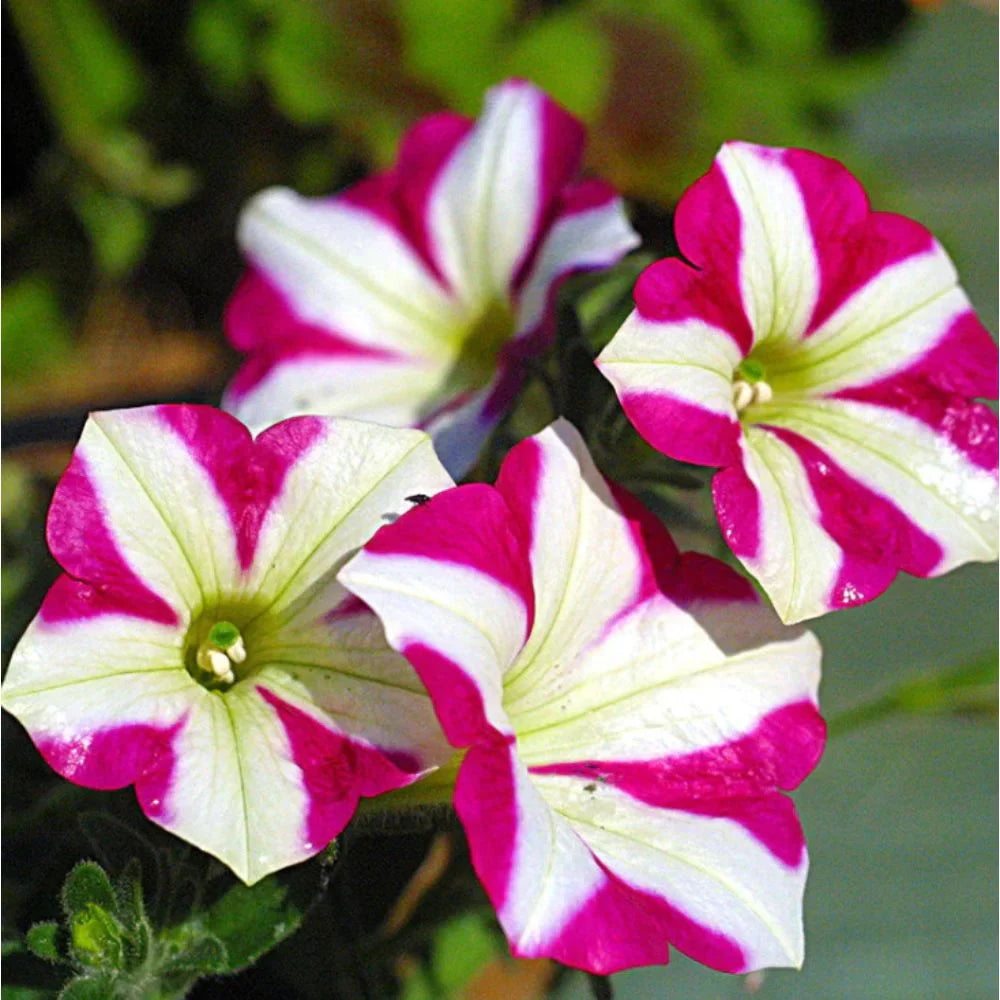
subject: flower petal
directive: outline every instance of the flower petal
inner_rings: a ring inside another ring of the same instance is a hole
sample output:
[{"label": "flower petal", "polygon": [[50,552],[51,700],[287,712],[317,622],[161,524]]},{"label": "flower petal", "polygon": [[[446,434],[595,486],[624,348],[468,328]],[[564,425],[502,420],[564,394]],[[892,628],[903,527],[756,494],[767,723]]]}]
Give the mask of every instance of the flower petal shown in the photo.
[{"label": "flower petal", "polygon": [[832,608],[832,596],[841,565],[841,551],[835,540],[821,527],[821,514],[802,465],[788,446],[762,428],[749,427],[744,441],[742,463],[718,472],[713,481],[714,505],[724,537],[736,555],[761,584],[783,621],[794,622],[825,613]]},{"label": "flower petal", "polygon": [[[497,741],[471,748],[462,762],[456,784],[455,805],[467,833],[473,863],[516,954],[525,957],[550,956],[549,943],[604,882],[603,874],[584,843],[555,815],[537,791],[511,743]],[[656,950],[659,957],[665,955],[666,947],[663,941]]]},{"label": "flower petal", "polygon": [[441,349],[442,331],[455,323],[455,303],[399,231],[387,224],[382,217],[346,199],[306,199],[287,189],[271,188],[255,196],[241,214],[238,234],[240,245],[252,263],[285,296],[297,320],[327,330],[362,347],[404,353],[432,355]]},{"label": "flower petal", "polygon": [[[801,900],[807,866],[799,828],[789,800],[777,795],[750,803],[734,803],[732,814],[684,811],[647,804],[611,784],[561,775],[528,773],[510,745],[496,742],[471,748],[462,763],[456,787],[456,806],[468,835],[473,862],[515,952],[524,957],[547,956],[602,975],[640,964],[667,961],[668,940],[696,959],[724,971],[737,972],[768,966],[802,964]],[[800,846],[795,864],[789,866],[750,831],[755,820],[771,829],[782,828]]]},{"label": "flower petal", "polygon": [[608,486],[596,468],[579,433],[568,422],[561,420],[516,446],[505,459],[496,485],[521,527],[529,552],[534,596],[534,619],[530,637],[503,681],[510,698],[532,688],[544,674],[548,664],[571,657],[590,643],[611,621],[640,597],[645,581],[645,562],[630,523],[623,518]]},{"label": "flower petal", "polygon": [[432,695],[438,716],[449,740],[456,745],[466,745],[483,732],[510,733],[510,728],[501,704],[501,677],[520,649],[530,626],[533,601],[522,541],[510,528],[511,516],[499,492],[488,486],[476,484],[453,489],[419,506],[379,532],[339,574],[340,581],[378,613],[390,644],[408,657]]},{"label": "flower petal", "polygon": [[911,366],[945,339],[952,326],[970,311],[968,299],[958,286],[955,271],[943,249],[935,242],[929,250],[886,267],[861,288],[804,341],[792,358],[782,359],[769,367],[769,381],[774,392],[792,391],[831,394],[844,389],[872,383]]},{"label": "flower petal", "polygon": [[[724,276],[729,287],[738,288],[743,310],[756,345],[773,337],[796,339],[807,327],[819,295],[821,274],[811,230],[807,205],[797,179],[784,165],[784,150],[733,142],[723,145],[710,171],[686,192],[677,209],[676,227],[681,251],[699,268]],[[820,156],[815,160],[830,163]]]},{"label": "flower petal", "polygon": [[[130,776],[119,782],[103,773],[101,764],[88,765],[87,734],[128,725],[147,725],[165,731],[182,717],[195,683],[179,665],[184,637],[184,625],[166,625],[114,611],[83,619],[50,619],[40,615],[30,624],[14,652],[3,685],[3,706],[20,720],[36,743],[71,744],[77,748],[71,764],[76,773],[92,772],[87,782],[94,787],[122,787],[134,779]],[[76,780],[80,780],[64,769],[59,772]]]},{"label": "flower petal", "polygon": [[[203,406],[165,406],[96,414],[89,421],[68,473],[58,488],[48,529],[53,551],[66,568],[14,652],[3,690],[4,705],[20,719],[52,766],[73,781],[99,789],[133,785],[148,817],[219,858],[247,882],[314,854],[345,826],[360,797],[406,785],[450,755],[427,696],[407,663],[387,646],[375,616],[351,603],[335,571],[382,524],[410,506],[413,491],[433,493],[452,485],[424,433],[312,416],[282,421],[255,439],[230,415]],[[206,629],[231,614],[245,642],[242,668],[207,687],[195,679]]]},{"label": "flower petal", "polygon": [[[993,467],[978,466],[943,434],[938,434],[925,423],[893,409],[850,400],[831,400],[802,405],[783,405],[773,419],[776,434],[787,430],[806,441],[805,446],[790,438],[796,451],[808,460],[810,447],[819,450],[818,462],[829,466],[824,478],[839,477],[853,482],[899,512],[896,530],[909,536],[907,543],[888,541],[876,526],[878,514],[871,500],[852,516],[867,519],[863,532],[869,535],[868,545],[888,548],[875,559],[924,577],[940,575],[967,561],[991,561],[997,557],[996,420],[984,416],[982,431],[992,443]],[[824,518],[849,517],[850,501],[823,494],[814,487]]]},{"label": "flower petal", "polygon": [[322,350],[311,347],[285,349],[272,359],[260,353],[247,363],[228,388],[224,400],[225,407],[255,432],[265,429],[280,415],[282,419],[301,414],[329,414],[396,427],[420,426],[427,416],[427,409],[431,402],[439,403],[437,396],[447,376],[447,367],[420,359]]},{"label": "flower petal", "polygon": [[656,595],[610,625],[592,646],[573,659],[559,658],[531,689],[508,699],[508,711],[516,718],[521,756],[531,767],[569,761],[608,760],[645,760],[682,754],[734,739],[750,731],[761,718],[787,704],[815,700],[819,674],[819,647],[811,635],[782,630],[771,612],[755,602],[726,602],[713,614],[703,606],[697,616]]},{"label": "flower petal", "polygon": [[255,561],[244,585],[269,615],[284,618],[321,593],[327,610],[337,606],[346,594],[334,579],[337,570],[381,526],[412,506],[405,497],[419,493],[432,495],[453,484],[437,459],[429,437],[421,431],[390,428],[345,419],[312,417],[283,422],[264,432],[255,442],[258,451],[276,463],[288,458],[289,435],[299,420],[314,428],[313,442],[285,471],[280,491],[260,517]]},{"label": "flower petal", "polygon": [[539,90],[523,81],[509,81],[488,92],[485,107],[477,126],[457,147],[430,190],[426,207],[431,251],[454,293],[466,303],[485,303],[495,298],[506,302],[517,274],[533,250],[556,192],[573,176],[579,164],[584,139],[582,125]]},{"label": "flower petal", "polygon": [[541,326],[547,316],[553,318],[553,301],[560,279],[580,271],[610,266],[639,244],[640,239],[628,222],[621,199],[610,186],[598,181],[586,181],[568,188],[560,194],[556,202],[556,210],[523,282],[518,298],[517,330],[520,336]]},{"label": "flower petal", "polygon": [[[236,420],[209,407],[149,407],[96,413],[86,422],[68,478],[56,491],[48,532],[50,550],[67,571],[84,582],[104,584],[108,558],[102,557],[96,524],[103,524],[106,537],[146,588],[166,598],[178,612],[198,608],[205,592],[218,593],[219,582],[240,575],[239,544],[224,467],[216,477],[206,467],[204,443],[210,439],[214,456],[238,466],[250,447],[250,435]],[[177,432],[183,423],[202,429],[188,436]],[[73,470],[83,473],[88,489],[83,491],[83,481]]]},{"label": "flower petal", "polygon": [[285,702],[316,715],[318,709],[326,724],[347,737],[377,747],[391,759],[403,762],[408,775],[446,761],[452,753],[436,721],[428,694],[408,662],[387,645],[381,624],[375,615],[349,598],[340,608],[328,611],[333,585],[279,627],[254,634],[254,660],[263,665],[253,679]]},{"label": "flower petal", "polygon": [[[733,372],[742,359],[740,348],[726,330],[693,316],[665,322],[645,318],[639,309],[631,315],[598,357],[596,366],[613,385],[626,414],[645,439],[657,449],[683,461],[712,465],[727,465],[736,459],[739,452],[740,427],[733,404]],[[691,270],[679,262],[667,260],[656,274],[658,284],[676,284],[674,276],[687,286],[686,274]]]},{"label": "flower petal", "polygon": [[[591,795],[582,779],[562,776],[533,776],[533,780],[553,811],[585,841],[602,867],[633,899],[631,909],[651,911],[657,918],[660,940],[669,940],[691,957],[721,971],[744,972],[767,967],[800,967],[803,959],[802,902],[807,866],[804,850],[797,866],[787,866],[741,823],[723,814],[717,816],[651,807],[609,784]],[[589,930],[591,938],[598,938],[610,919],[620,918],[617,906],[605,914],[605,900],[596,898],[580,924],[562,928],[559,945]]]}]

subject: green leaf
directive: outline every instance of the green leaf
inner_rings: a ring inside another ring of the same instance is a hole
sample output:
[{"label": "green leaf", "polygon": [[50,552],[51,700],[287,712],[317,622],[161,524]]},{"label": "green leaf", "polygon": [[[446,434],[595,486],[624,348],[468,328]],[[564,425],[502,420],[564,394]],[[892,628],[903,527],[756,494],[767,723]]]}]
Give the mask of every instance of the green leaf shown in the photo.
[{"label": "green leaf", "polygon": [[29,377],[69,354],[72,348],[69,325],[62,311],[54,285],[43,275],[37,272],[18,279],[5,286],[2,293],[2,363],[5,380]]},{"label": "green leaf", "polygon": [[149,954],[153,932],[146,915],[146,911],[143,898],[142,869],[138,859],[131,859],[126,865],[124,870],[115,880],[114,888],[116,904],[116,913],[127,932],[123,940],[124,952],[124,968],[135,969],[143,964]]},{"label": "green leaf", "polygon": [[156,161],[152,147],[140,134],[128,128],[114,128],[94,132],[75,144],[74,150],[112,192],[138,199],[154,207],[170,207],[188,199],[197,187],[197,179],[192,169],[182,164],[161,164]]},{"label": "green leaf", "polygon": [[125,966],[122,930],[116,919],[106,910],[99,905],[91,902],[74,912],[70,918],[69,930],[73,955],[84,965],[91,967],[120,970]]},{"label": "green leaf", "polygon": [[[154,912],[167,877],[159,852],[144,835],[127,823],[104,811],[88,810],[78,814],[77,821],[94,855],[108,872],[119,873],[116,880],[119,897],[126,874],[129,882],[139,879]],[[120,898],[117,913],[127,927],[131,925],[127,914],[122,911]],[[126,904],[133,906],[131,896]]]},{"label": "green leaf", "polygon": [[333,69],[337,52],[336,35],[330,22],[322,16],[320,5],[295,4],[275,7],[273,13],[274,21],[259,50],[259,69],[270,89],[275,102],[289,119],[303,125],[325,124],[342,109],[342,99],[334,82]]},{"label": "green leaf", "polygon": [[98,269],[109,278],[125,277],[142,258],[150,234],[150,222],[148,214],[138,202],[129,197],[110,192],[87,184],[77,191],[73,199],[74,209],[88,232]]},{"label": "green leaf", "polygon": [[502,34],[514,19],[514,4],[509,0],[450,0],[445,5],[436,0],[397,0],[396,7],[398,21],[403,35],[407,66],[416,75],[432,83],[447,96],[457,109],[469,113],[478,113],[482,91],[500,77],[497,59]]},{"label": "green leaf", "polygon": [[188,46],[210,74],[214,87],[226,93],[234,93],[248,86],[253,67],[251,30],[253,26],[249,11],[241,0],[198,0],[193,7],[188,25]]},{"label": "green leaf", "polygon": [[504,64],[506,75],[521,76],[533,81],[569,110],[587,121],[595,121],[604,105],[610,81],[613,55],[609,42],[592,17],[585,12],[567,11],[548,15],[528,27],[513,41]]},{"label": "green leaf", "polygon": [[438,933],[435,941],[433,963],[437,979],[446,988],[457,989],[466,984],[497,952],[497,939],[483,916],[478,914],[466,914],[445,924]]},{"label": "green leaf", "polygon": [[795,66],[809,60],[806,64],[811,68],[822,53],[823,35],[820,10],[818,6],[805,0],[756,0],[752,5],[729,0],[730,15],[737,19],[751,46],[753,55],[785,65]]},{"label": "green leaf", "polygon": [[470,913],[449,921],[440,927],[435,937],[429,971],[420,970],[407,981],[401,1000],[436,1000],[440,997],[453,997],[498,953],[497,936],[482,915]]},{"label": "green leaf", "polygon": [[114,980],[111,976],[104,974],[94,976],[79,976],[69,981],[58,995],[58,1000],[111,1000],[115,997]]},{"label": "green leaf", "polygon": [[53,991],[39,988],[24,986],[17,986],[4,984],[0,989],[0,1000],[50,1000],[53,996]]},{"label": "green leaf", "polygon": [[68,137],[77,137],[100,126],[123,121],[138,105],[142,92],[140,69],[129,49],[120,42],[98,6],[87,0],[11,0],[9,7],[46,99],[64,134]]},{"label": "green leaf", "polygon": [[117,906],[114,890],[107,874],[100,865],[92,861],[82,861],[75,866],[67,877],[62,890],[62,903],[67,916],[71,918],[76,914],[83,911],[91,904],[113,913]]},{"label": "green leaf", "polygon": [[227,954],[227,971],[234,972],[251,965],[263,954],[293,933],[299,927],[304,915],[304,908],[293,901],[290,889],[274,875],[251,886],[236,884],[212,905],[205,916],[204,925],[206,930],[221,941]]},{"label": "green leaf", "polygon": [[948,713],[996,718],[998,679],[998,654],[994,651],[971,663],[943,672],[927,675],[905,683],[877,699],[850,709],[831,719],[829,723],[829,735],[839,735],[894,714],[939,714]]},{"label": "green leaf", "polygon": [[41,958],[51,962],[58,962],[63,961],[59,943],[60,927],[56,921],[35,923],[28,931],[25,937],[25,944],[32,953]]},{"label": "green leaf", "polygon": [[194,941],[187,947],[164,960],[160,966],[160,973],[165,977],[194,974],[200,976],[215,974],[230,971],[226,946],[216,936],[206,935]]}]

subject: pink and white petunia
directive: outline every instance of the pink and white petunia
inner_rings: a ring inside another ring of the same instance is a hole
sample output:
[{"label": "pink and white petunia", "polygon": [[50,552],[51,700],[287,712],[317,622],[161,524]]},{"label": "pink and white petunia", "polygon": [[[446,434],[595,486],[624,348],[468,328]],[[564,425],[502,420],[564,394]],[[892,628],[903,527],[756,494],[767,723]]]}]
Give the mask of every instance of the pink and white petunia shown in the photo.
[{"label": "pink and white petunia", "polygon": [[660,451],[682,461],[723,467],[712,483],[716,510],[727,543],[766,590],[783,620],[793,622],[871,600],[885,590],[899,570],[924,577],[940,575],[965,562],[997,558],[997,416],[975,398],[997,396],[997,348],[973,312],[944,250],[924,227],[899,215],[872,212],[862,187],[840,163],[810,152],[731,143],[723,146],[710,171],[688,190],[677,207],[675,226],[679,247],[687,260],[664,260],[646,269],[635,289],[636,309],[597,360],[637,430]]},{"label": "pink and white petunia", "polygon": [[330,418],[300,417],[277,424],[255,439],[234,417],[209,407],[176,405],[92,414],[53,499],[48,521],[48,543],[63,571],[12,656],[3,691],[3,706],[20,720],[49,764],[64,777],[87,787],[110,790],[132,784],[148,818],[225,862],[246,883],[319,852],[350,820],[359,798],[407,785],[450,755],[425,691],[404,659],[387,646],[378,620],[334,580],[338,568],[385,521],[409,506],[404,497],[416,491],[432,494],[451,485],[425,434]]},{"label": "pink and white petunia", "polygon": [[779,790],[794,788],[815,767],[826,733],[816,706],[820,651],[812,634],[783,627],[743,578],[708,556],[679,555],[664,527],[632,498],[603,481],[575,429],[562,421],[512,449],[494,487],[477,483],[446,491],[382,529],[340,573],[340,580],[380,615],[390,644],[404,653],[425,683],[449,741],[467,749],[458,770],[454,803],[468,836],[472,860],[517,956],[547,956],[600,974],[668,959],[668,943],[714,968],[735,972],[770,966],[799,966],[804,955],[801,904],[807,866],[805,844],[792,801]]},{"label": "pink and white petunia", "polygon": [[602,181],[576,179],[584,142],[583,126],[532,84],[510,80],[490,91],[478,122],[447,111],[424,118],[404,137],[396,165],[332,198],[305,199],[286,189],[273,188],[256,195],[241,215],[237,237],[251,267],[228,306],[225,328],[233,345],[250,356],[227,390],[224,405],[255,430],[290,415],[311,412],[344,415],[391,425],[424,427],[432,436],[446,466],[458,478],[473,464],[484,438],[510,405],[523,381],[525,360],[543,353],[554,335],[554,296],[561,280],[572,273],[611,265],[639,243],[615,192]]}]

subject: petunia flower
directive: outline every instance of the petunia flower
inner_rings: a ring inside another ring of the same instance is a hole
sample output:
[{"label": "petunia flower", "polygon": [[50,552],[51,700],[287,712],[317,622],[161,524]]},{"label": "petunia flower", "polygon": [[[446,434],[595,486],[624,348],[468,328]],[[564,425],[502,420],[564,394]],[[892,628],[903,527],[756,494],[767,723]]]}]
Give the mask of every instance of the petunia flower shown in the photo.
[{"label": "petunia flower", "polygon": [[229,387],[223,404],[254,429],[297,413],[316,412],[350,416],[396,426],[420,426],[430,432],[446,466],[458,478],[472,465],[484,439],[512,402],[525,377],[525,361],[545,351],[554,333],[554,295],[561,280],[573,272],[611,265],[639,242],[614,191],[602,181],[576,179],[584,142],[583,126],[532,84],[510,80],[489,92],[482,117],[477,122],[447,111],[424,118],[405,136],[395,166],[331,198],[305,199],[286,189],[272,188],[254,197],[242,214],[237,235],[251,267],[228,306],[225,328],[233,345],[250,356]]},{"label": "petunia flower", "polygon": [[682,259],[660,261],[646,270],[635,288],[636,309],[597,360],[637,430],[657,449],[681,461],[722,467],[712,483],[716,511],[727,543],[767,591],[783,621],[797,621],[871,600],[885,590],[899,570],[924,577],[942,574],[964,562],[997,557],[997,418],[977,397],[997,396],[997,348],[971,309],[946,253],[924,227],[899,215],[872,212],[862,187],[841,164],[813,153],[731,143],[723,146],[711,170],[688,190],[677,207],[675,226]]},{"label": "petunia flower", "polygon": [[516,955],[550,957],[600,974],[668,959],[668,943],[713,968],[732,971],[801,964],[803,949],[801,903],[807,865],[805,845],[792,802],[779,790],[795,788],[818,761],[825,735],[816,704],[820,651],[811,633],[784,628],[736,573],[704,555],[679,555],[664,527],[631,497],[604,483],[575,429],[562,421],[512,449],[494,487],[478,483],[443,492],[380,531],[340,573],[340,580],[380,615],[390,644],[404,653],[427,686],[446,735],[454,746],[467,748],[457,773],[453,802],[468,836],[472,859]]},{"label": "petunia flower", "polygon": [[387,647],[378,621],[335,581],[336,569],[385,521],[409,506],[404,498],[417,490],[430,494],[451,484],[423,433],[306,416],[279,423],[255,439],[234,417],[209,407],[177,405],[92,414],[54,497],[48,519],[48,545],[65,572],[53,586],[13,654],[3,691],[3,705],[20,720],[49,764],[71,782],[111,790],[132,784],[148,818],[220,859],[247,883],[318,852],[346,825],[360,797],[408,785],[450,755],[425,692],[404,659]]}]

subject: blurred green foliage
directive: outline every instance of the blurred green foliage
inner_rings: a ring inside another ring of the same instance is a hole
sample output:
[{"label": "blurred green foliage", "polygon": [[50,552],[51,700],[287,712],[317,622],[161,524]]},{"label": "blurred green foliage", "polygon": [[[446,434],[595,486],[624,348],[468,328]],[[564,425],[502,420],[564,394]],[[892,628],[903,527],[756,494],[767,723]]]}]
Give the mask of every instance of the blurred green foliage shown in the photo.
[{"label": "blurred green foliage", "polygon": [[14,279],[4,287],[0,321],[2,325],[2,364],[6,378],[22,378],[36,373],[61,357],[71,346],[70,326],[62,311],[54,283],[42,273],[37,272]]},{"label": "blurred green foliage", "polygon": [[494,928],[481,914],[467,913],[443,924],[435,935],[429,961],[415,970],[407,980],[400,1000],[437,1000],[454,997],[493,958],[501,953],[502,944]]},{"label": "blurred green foliage", "polygon": [[[509,0],[201,0],[156,13],[159,24],[180,46],[138,31],[139,18],[152,14],[150,0],[139,0],[132,13],[116,0],[10,0],[9,10],[59,143],[67,154],[59,188],[89,236],[94,270],[113,279],[127,276],[144,260],[172,208],[190,200],[203,184],[216,181],[211,149],[189,147],[165,121],[217,117],[220,128],[241,131],[236,142],[245,160],[230,162],[229,173],[241,193],[253,188],[243,169],[268,156],[276,120],[284,120],[292,157],[267,172],[294,180],[296,155],[321,149],[329,162],[310,173],[332,180],[358,160],[383,166],[391,160],[402,132],[419,115],[444,106],[476,115],[485,89],[511,74],[532,78],[592,127],[591,164],[627,192],[669,204],[708,162],[716,146],[727,136],[829,148],[837,143],[833,127],[845,102],[874,77],[881,55],[847,58],[833,52],[819,0],[694,0],[578,0],[572,3],[528,3]],[[270,104],[271,123],[253,132],[240,123],[264,125],[268,116],[254,109],[262,87]],[[186,163],[163,163],[153,148],[162,146]],[[331,140],[318,147],[309,140],[319,130]]]}]

